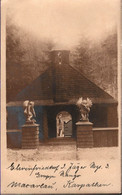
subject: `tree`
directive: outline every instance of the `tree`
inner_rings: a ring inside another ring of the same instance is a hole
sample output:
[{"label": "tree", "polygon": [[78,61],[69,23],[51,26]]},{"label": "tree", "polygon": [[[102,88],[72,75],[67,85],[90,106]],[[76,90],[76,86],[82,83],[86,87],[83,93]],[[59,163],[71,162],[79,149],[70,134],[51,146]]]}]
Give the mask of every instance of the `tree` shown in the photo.
[{"label": "tree", "polygon": [[82,39],[79,44],[72,52],[71,62],[72,66],[74,66],[78,69],[90,79],[107,92],[114,97],[117,98],[117,34],[118,33],[114,32],[110,34],[109,34],[106,38],[97,44],[93,44],[87,40]]},{"label": "tree", "polygon": [[41,74],[44,72],[49,65],[50,64],[49,51],[54,45],[54,43],[49,40],[38,40],[33,36],[27,32],[16,26],[9,20],[7,20],[6,31],[6,76],[7,96],[7,101],[13,100],[17,93],[23,89],[26,85],[30,83]]}]

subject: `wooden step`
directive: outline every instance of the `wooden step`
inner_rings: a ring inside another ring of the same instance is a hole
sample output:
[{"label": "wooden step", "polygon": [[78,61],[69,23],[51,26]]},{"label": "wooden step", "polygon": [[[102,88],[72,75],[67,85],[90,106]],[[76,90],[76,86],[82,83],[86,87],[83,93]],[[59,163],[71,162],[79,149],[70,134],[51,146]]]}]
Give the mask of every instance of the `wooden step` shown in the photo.
[{"label": "wooden step", "polygon": [[58,138],[49,138],[48,141],[58,141],[56,142],[63,141],[75,141],[77,139],[70,137],[60,137]]},{"label": "wooden step", "polygon": [[64,145],[76,145],[76,142],[67,142],[69,143],[64,142],[60,143],[56,142],[48,142],[47,145],[52,145],[50,146],[57,145],[61,145],[59,146]]},{"label": "wooden step", "polygon": [[45,142],[40,142],[41,146],[42,144],[47,145],[75,145],[76,143],[76,139],[72,138],[67,137],[69,138],[64,137],[66,138],[51,138],[49,139]]}]

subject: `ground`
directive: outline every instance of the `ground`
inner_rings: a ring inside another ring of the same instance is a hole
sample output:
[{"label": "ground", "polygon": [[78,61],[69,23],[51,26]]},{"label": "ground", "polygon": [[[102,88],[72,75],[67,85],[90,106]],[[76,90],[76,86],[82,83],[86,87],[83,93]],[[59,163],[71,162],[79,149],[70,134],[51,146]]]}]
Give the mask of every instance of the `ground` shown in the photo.
[{"label": "ground", "polygon": [[117,147],[111,147],[93,148],[83,148],[77,149],[75,144],[71,144],[73,145],[60,145],[48,146],[50,145],[41,146],[40,145],[38,149],[7,149],[7,154],[8,160],[13,161],[11,160],[18,161],[31,161],[50,160],[90,160],[94,159],[95,160],[99,159],[99,160],[103,159],[114,160],[118,159],[119,155],[119,148]]}]

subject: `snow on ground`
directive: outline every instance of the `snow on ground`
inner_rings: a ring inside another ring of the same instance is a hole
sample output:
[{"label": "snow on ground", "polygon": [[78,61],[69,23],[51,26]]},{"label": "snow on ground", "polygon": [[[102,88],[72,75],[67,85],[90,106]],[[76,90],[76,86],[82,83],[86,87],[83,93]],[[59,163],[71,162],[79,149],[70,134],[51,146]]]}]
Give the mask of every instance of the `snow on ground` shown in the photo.
[{"label": "snow on ground", "polygon": [[50,160],[90,160],[95,159],[93,160],[102,159],[115,160],[119,158],[119,148],[117,147],[111,147],[93,148],[83,148],[77,149],[75,145],[61,145],[63,146],[57,145],[52,146],[46,145],[44,146],[39,146],[39,148],[37,149],[7,149],[7,154],[8,160],[13,161],[11,160],[18,161],[31,161]]}]

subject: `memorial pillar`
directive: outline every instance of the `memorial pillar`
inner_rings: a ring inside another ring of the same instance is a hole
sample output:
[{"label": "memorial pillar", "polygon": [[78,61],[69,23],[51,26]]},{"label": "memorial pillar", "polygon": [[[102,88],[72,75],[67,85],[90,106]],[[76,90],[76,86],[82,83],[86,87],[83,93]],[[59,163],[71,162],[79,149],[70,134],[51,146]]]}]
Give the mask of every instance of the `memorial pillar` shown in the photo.
[{"label": "memorial pillar", "polygon": [[88,121],[80,121],[76,123],[77,138],[76,145],[77,143],[77,148],[92,148],[93,146],[93,133],[92,126],[93,128],[93,123],[92,123]]},{"label": "memorial pillar", "polygon": [[33,120],[33,117],[37,117],[36,116],[34,108],[34,102],[32,101],[27,100],[23,102],[24,113],[26,120],[25,125],[22,126],[22,149],[36,149],[39,145],[39,125],[34,122],[36,122],[34,118]]},{"label": "memorial pillar", "polygon": [[22,149],[34,149],[38,148],[39,144],[39,125],[37,124],[26,124],[22,126]]}]

